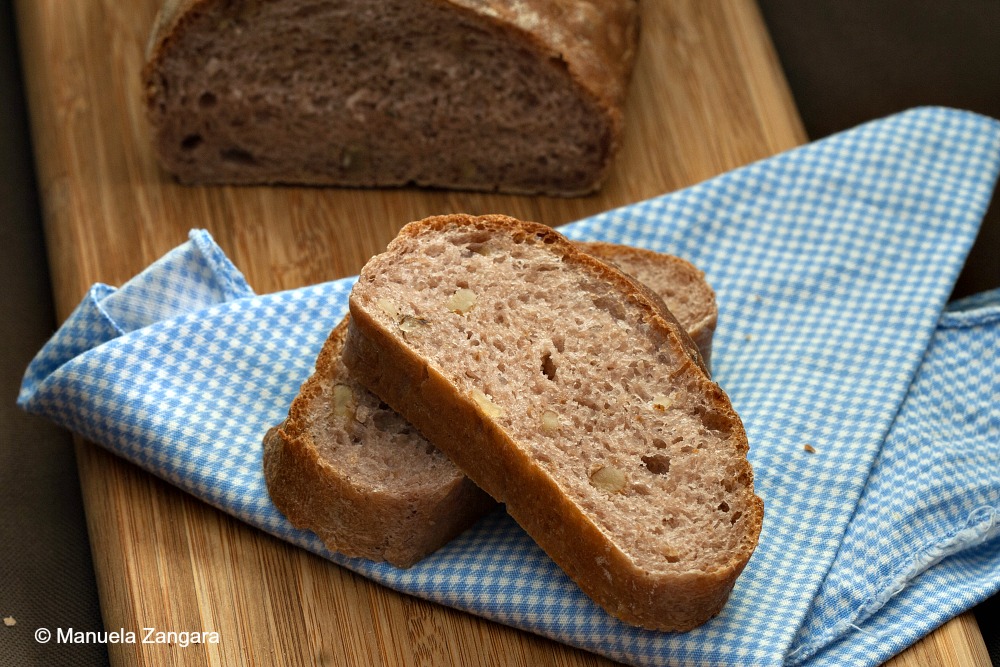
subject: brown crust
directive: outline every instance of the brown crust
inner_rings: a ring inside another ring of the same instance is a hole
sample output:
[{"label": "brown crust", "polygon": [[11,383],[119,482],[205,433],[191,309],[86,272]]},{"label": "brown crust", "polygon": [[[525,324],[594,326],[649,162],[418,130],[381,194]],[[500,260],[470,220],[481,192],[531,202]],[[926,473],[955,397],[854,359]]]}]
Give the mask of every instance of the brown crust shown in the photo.
[{"label": "brown crust", "polygon": [[[710,380],[697,358],[691,358],[686,334],[635,281],[614,268],[574,247],[572,243],[548,227],[500,216],[478,217],[454,215],[431,218],[404,226],[400,238],[412,237],[451,225],[469,224],[538,243],[597,277],[615,285],[624,299],[642,310],[644,320],[683,361],[680,372],[710,397],[721,417],[730,421],[736,444],[735,455],[744,457],[737,481],[749,496],[742,548],[711,572],[691,571],[657,575],[640,568],[597,527],[499,426],[434,368],[410,350],[366,312],[352,293],[350,304],[352,318],[343,354],[345,363],[361,382],[406,418],[455,462],[472,480],[498,500],[552,558],[594,600],[612,614],[629,623],[656,630],[688,630],[718,614],[756,545],[763,518],[763,504],[752,492],[753,473],[745,457],[748,447],[744,428],[723,391]],[[367,276],[363,271],[358,284],[363,284]],[[386,252],[394,252],[395,240]]]},{"label": "brown crust", "polygon": [[[604,181],[622,141],[626,92],[638,47],[639,29],[638,0],[521,0],[514,4],[500,0],[428,0],[470,15],[490,25],[511,39],[535,52],[541,60],[549,60],[561,66],[585,98],[589,99],[605,118],[608,128],[603,144],[605,159],[586,187],[575,190],[542,190],[519,187],[501,187],[500,191],[518,194],[548,194],[564,196],[582,196],[596,191]],[[221,0],[164,0],[153,26],[146,50],[146,61],[141,71],[143,94],[147,115],[155,134],[159,134],[156,107],[161,94],[158,71],[175,46],[182,41],[188,27],[197,23],[197,18]],[[302,171],[281,181],[320,185],[337,185],[330,178]],[[153,142],[161,152],[166,152],[157,136]],[[169,164],[168,155],[163,155],[164,163]]]},{"label": "brown crust", "polygon": [[329,549],[349,556],[387,561],[399,567],[409,567],[452,539],[494,506],[494,502],[468,479],[457,473],[452,483],[443,487],[400,490],[395,488],[377,489],[352,479],[350,470],[321,456],[309,423],[324,416],[313,406],[327,386],[335,384],[335,362],[339,357],[350,319],[346,317],[330,334],[316,362],[316,371],[303,385],[291,406],[286,420],[268,431],[264,439],[264,471],[268,491],[277,508],[297,527],[315,532]]}]

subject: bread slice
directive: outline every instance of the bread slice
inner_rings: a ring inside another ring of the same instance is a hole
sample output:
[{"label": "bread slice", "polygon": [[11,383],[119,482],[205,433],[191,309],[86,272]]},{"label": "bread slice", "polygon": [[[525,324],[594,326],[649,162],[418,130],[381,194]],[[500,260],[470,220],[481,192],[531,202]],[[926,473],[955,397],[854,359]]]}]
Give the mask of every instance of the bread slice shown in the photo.
[{"label": "bread slice", "polygon": [[332,550],[349,556],[389,562],[400,567],[409,567],[453,538],[496,504],[453,466],[450,460],[417,433],[414,428],[354,380],[343,365],[340,355],[349,322],[346,318],[330,334],[317,359],[315,373],[303,384],[284,421],[267,432],[264,441],[264,474],[269,493],[277,508],[297,527],[311,530]]},{"label": "bread slice", "polygon": [[756,546],[763,518],[763,504],[754,492],[745,431],[726,394],[709,378],[686,334],[640,284],[607,264],[589,256],[550,228],[501,216],[452,215],[428,219],[405,226],[386,251],[366,264],[350,296],[351,317],[342,358],[354,377],[414,425],[480,487],[493,496],[592,599],[625,622],[657,630],[688,630],[718,613]]},{"label": "bread slice", "polygon": [[710,360],[712,341],[717,322],[718,312],[714,291],[706,280],[703,272],[688,261],[676,256],[618,244],[602,242],[583,242],[577,244],[587,253],[615,266],[649,288],[661,298],[698,348],[707,365]]},{"label": "bread slice", "polygon": [[185,183],[295,183],[352,186],[400,186],[409,184],[489,191],[578,195],[595,191],[604,178],[621,141],[624,99],[638,40],[638,0],[381,0],[377,4],[366,0],[172,0],[164,5],[152,34],[142,75],[154,146],[166,168]]},{"label": "bread slice", "polygon": [[[267,433],[264,444],[264,470],[269,492],[277,507],[295,526],[314,531],[331,550],[353,556],[385,561],[407,568],[442,546],[496,504],[402,418],[352,378],[340,358],[348,323],[346,317],[331,333],[318,356],[313,373],[294,400],[287,419]],[[686,261],[670,255],[604,243],[582,243],[582,249],[636,270],[636,276],[657,286],[668,306],[679,304],[681,326],[697,327],[710,344],[711,332],[705,325],[705,312],[716,312],[714,294],[699,270]],[[417,320],[402,327],[421,325]]]}]

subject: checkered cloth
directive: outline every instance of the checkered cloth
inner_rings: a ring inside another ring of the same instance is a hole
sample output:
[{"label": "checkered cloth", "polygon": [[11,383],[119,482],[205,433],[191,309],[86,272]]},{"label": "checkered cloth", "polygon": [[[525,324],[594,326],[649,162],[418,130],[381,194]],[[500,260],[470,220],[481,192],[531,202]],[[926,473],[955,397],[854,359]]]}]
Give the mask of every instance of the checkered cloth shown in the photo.
[{"label": "checkered cloth", "polygon": [[563,227],[571,238],[609,240],[683,255],[705,270],[721,304],[713,357],[715,379],[726,389],[746,425],[758,490],[767,508],[760,544],[721,615],[688,634],[658,633],[625,626],[594,605],[501,510],[408,571],[329,553],[311,533],[293,529],[269,501],[261,471],[262,435],[285,414],[330,329],[345,313],[351,278],[259,297],[204,231],[193,232],[188,241],[119,289],[97,284],[28,368],[18,403],[108,448],[224,511],[385,585],[633,664],[876,664],[1000,588],[997,510],[1000,500],[1000,291],[945,308],[950,291],[978,229],[1000,167],[1000,122],[959,111],[927,107],[880,120],[682,190]]}]

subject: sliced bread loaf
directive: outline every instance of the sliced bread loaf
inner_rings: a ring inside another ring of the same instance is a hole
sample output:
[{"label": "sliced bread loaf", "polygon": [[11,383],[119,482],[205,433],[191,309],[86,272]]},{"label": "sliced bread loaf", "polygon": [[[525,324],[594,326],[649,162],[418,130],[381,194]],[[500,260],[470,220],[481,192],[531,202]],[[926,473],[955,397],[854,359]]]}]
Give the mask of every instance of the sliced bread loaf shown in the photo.
[{"label": "sliced bread loaf", "polygon": [[764,515],[761,500],[754,494],[746,434],[725,393],[708,376],[686,334],[639,283],[585,253],[550,228],[501,216],[475,217],[457,215],[432,218],[406,226],[388,248],[366,265],[350,297],[351,318],[342,357],[353,376],[412,423],[469,477],[498,501],[592,599],[623,621],[658,630],[688,630],[719,612],[756,545]]},{"label": "sliced bread loaf", "polygon": [[[277,507],[295,526],[314,531],[330,549],[347,555],[385,561],[406,568],[438,549],[496,504],[400,416],[352,378],[340,358],[348,323],[346,317],[331,333],[318,356],[313,373],[294,400],[286,419],[267,433],[264,443],[264,470],[269,492]],[[701,272],[685,260],[669,255],[612,244],[579,244],[587,251],[632,267],[637,277],[654,285],[669,307],[678,306],[680,324],[706,332],[704,312],[716,312],[714,295]],[[416,320],[399,324],[402,329],[423,325]],[[711,329],[701,336],[710,345]]]},{"label": "sliced bread loaf", "polygon": [[372,186],[419,185],[493,191],[577,195],[594,191],[603,180],[621,140],[625,94],[638,41],[638,0],[352,0],[170,0],[164,5],[151,36],[143,78],[154,147],[167,169],[185,183],[290,183]]}]

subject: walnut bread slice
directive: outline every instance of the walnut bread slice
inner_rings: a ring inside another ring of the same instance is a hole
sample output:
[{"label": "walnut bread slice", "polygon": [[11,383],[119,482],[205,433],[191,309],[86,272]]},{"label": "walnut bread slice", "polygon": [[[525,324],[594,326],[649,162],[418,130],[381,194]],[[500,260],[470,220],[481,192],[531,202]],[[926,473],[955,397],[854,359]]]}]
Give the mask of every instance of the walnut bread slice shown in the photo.
[{"label": "walnut bread slice", "polygon": [[596,190],[604,180],[621,143],[626,91],[638,43],[638,0],[272,0],[166,0],[153,29],[142,77],[154,147],[164,166],[182,182],[247,184],[290,183],[368,187],[415,185],[477,190],[578,196]]},{"label": "walnut bread slice", "polygon": [[[709,377],[687,335],[648,290],[618,270],[590,256],[548,227],[504,217],[451,215],[408,224],[386,250],[366,264],[350,296],[351,318],[342,358],[354,377],[414,425],[470,478],[497,500],[583,591],[613,615],[629,623],[657,630],[687,630],[718,614],[756,546],[763,518],[763,504],[754,492],[745,431],[726,394]],[[411,318],[423,323],[418,329],[402,326]]]},{"label": "walnut bread slice", "polygon": [[[265,478],[273,501],[295,526],[316,532],[330,550],[373,560],[385,560],[399,567],[409,567],[442,546],[496,504],[409,424],[352,378],[340,358],[347,327],[346,317],[330,334],[317,359],[314,371],[295,399],[285,420],[266,434],[264,453]],[[712,332],[706,329],[704,312],[716,312],[714,294],[700,271],[686,261],[670,255],[604,243],[582,243],[580,247],[607,260],[618,260],[619,266],[635,271],[632,275],[653,286],[670,308],[677,307],[679,323],[689,331],[698,330],[706,355]],[[424,326],[420,319],[401,320],[401,331]]]}]

